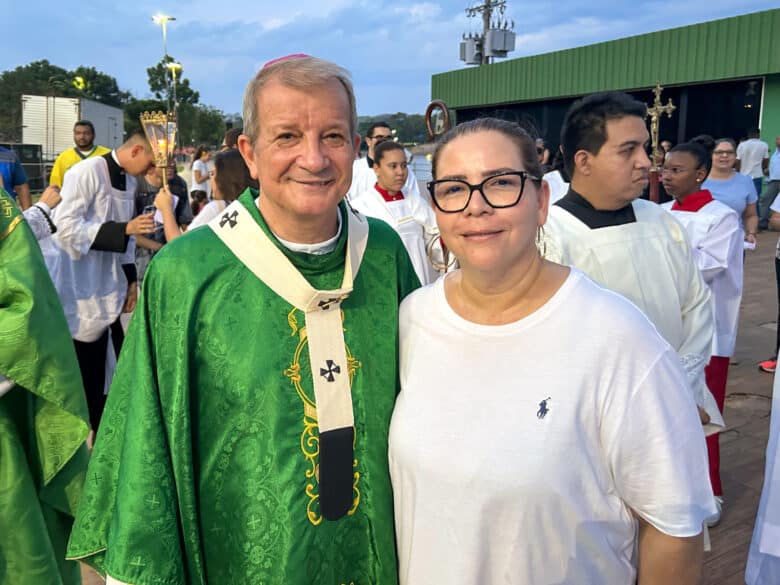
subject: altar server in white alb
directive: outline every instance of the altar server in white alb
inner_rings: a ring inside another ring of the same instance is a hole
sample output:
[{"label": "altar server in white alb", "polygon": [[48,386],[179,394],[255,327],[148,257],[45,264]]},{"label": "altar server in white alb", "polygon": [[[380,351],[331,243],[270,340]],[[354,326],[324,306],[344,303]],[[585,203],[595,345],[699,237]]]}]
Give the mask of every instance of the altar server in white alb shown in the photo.
[{"label": "altar server in white alb", "polygon": [[698,271],[684,228],[668,213],[656,204],[638,198],[648,184],[651,163],[645,151],[649,136],[645,123],[646,105],[623,93],[607,92],[587,96],[573,104],[565,117],[561,135],[565,166],[571,177],[570,191],[551,207],[545,229],[545,254],[548,259],[577,267],[597,282],[626,297],[640,308],[679,355],[703,421],[723,426],[723,421],[715,400],[705,383],[704,368],[709,361],[714,330],[714,318],[710,292]]},{"label": "altar server in white alb", "polygon": [[780,451],[779,447],[780,443],[780,377],[775,376],[774,380],[769,437],[767,444],[763,487],[746,566],[745,581],[747,585],[777,585],[780,581]]},{"label": "altar server in white alb", "polygon": [[356,194],[351,203],[354,208],[366,215],[383,220],[396,230],[404,244],[420,281],[423,285],[432,282],[439,274],[432,264],[427,251],[436,244],[439,233],[433,209],[422,197],[408,194],[403,190],[409,174],[408,166],[403,146],[393,141],[383,141],[374,150],[374,165],[375,181],[371,187]]},{"label": "altar server in white alb", "polygon": [[[702,144],[688,142],[676,146],[666,155],[662,175],[664,188],[675,200],[664,205],[685,227],[690,240],[695,261],[705,281],[710,288],[715,309],[715,333],[712,344],[712,356],[705,370],[706,382],[722,414],[724,404],[729,363],[735,347],[743,283],[743,238],[739,218],[734,210],[713,198],[712,194],[701,186],[710,170],[712,155]],[[713,490],[720,508],[723,494],[719,471],[719,434],[715,433],[707,437],[710,474]]]},{"label": "altar server in white alb", "polygon": [[579,270],[543,260],[535,243],[547,215],[549,194],[531,138],[514,123],[488,118],[462,123],[443,137],[433,158],[431,192],[442,237],[461,267],[405,298],[399,315],[401,391],[396,401],[389,436],[389,461],[394,493],[400,585],[553,584],[580,585],[691,585],[697,582],[702,560],[702,522],[716,510],[706,471],[705,437],[677,355],[644,315],[623,297],[598,285]]},{"label": "altar server in white alb", "polygon": [[154,233],[155,228],[151,213],[134,218],[135,175],[144,174],[153,163],[152,151],[142,130],[138,128],[132,132],[124,144],[104,155],[87,159],[72,167],[65,176],[61,192],[62,201],[50,217],[58,232],[41,243],[46,263],[60,298],[75,346],[87,398],[92,429],[97,431],[105,402],[106,366],[108,351],[109,329],[123,311],[132,311],[137,298],[133,235]]},{"label": "altar server in white alb", "polygon": [[[347,197],[351,201],[358,195],[365,192],[373,186],[376,180],[374,169],[375,148],[382,142],[388,140],[393,140],[391,128],[386,122],[375,122],[367,129],[365,139],[368,149],[366,158],[357,157],[353,163],[353,180]],[[403,186],[403,190],[406,195],[419,197],[420,193],[416,176],[410,168],[407,178]]]}]

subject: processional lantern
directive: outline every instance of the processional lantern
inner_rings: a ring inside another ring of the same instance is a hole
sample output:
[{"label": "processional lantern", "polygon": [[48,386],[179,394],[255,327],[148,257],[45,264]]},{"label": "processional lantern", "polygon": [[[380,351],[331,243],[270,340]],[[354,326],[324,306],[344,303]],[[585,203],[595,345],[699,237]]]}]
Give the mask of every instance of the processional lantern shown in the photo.
[{"label": "processional lantern", "polygon": [[167,188],[167,174],[166,169],[173,156],[177,127],[175,112],[158,112],[143,112],[140,116],[140,120],[153,152],[156,167],[161,169],[163,186]]}]

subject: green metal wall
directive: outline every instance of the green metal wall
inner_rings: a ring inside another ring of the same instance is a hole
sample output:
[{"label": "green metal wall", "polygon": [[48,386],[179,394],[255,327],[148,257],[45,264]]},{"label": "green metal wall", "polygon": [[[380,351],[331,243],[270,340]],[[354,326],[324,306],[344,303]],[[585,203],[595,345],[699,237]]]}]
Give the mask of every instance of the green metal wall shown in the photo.
[{"label": "green metal wall", "polygon": [[450,108],[458,108],[560,98],[608,90],[627,90],[651,87],[659,80],[663,85],[687,84],[780,73],[780,52],[777,48],[777,36],[780,29],[780,8],[721,20],[667,30],[556,52],[511,60],[434,75],[432,79],[432,99],[442,99]]},{"label": "green metal wall", "polygon": [[764,93],[764,98],[761,125],[761,138],[770,145],[770,152],[774,152],[775,138],[780,135],[780,74],[766,76],[765,80]]}]

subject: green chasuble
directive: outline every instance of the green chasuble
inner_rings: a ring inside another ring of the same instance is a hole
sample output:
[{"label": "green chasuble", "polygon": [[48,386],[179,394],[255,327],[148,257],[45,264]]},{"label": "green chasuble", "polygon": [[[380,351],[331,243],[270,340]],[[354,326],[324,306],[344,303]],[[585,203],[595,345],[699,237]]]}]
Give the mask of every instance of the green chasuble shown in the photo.
[{"label": "green chasuble", "polygon": [[[318,431],[304,315],[275,294],[234,256],[209,227],[197,228],[163,247],[150,265],[117,368],[88,473],[83,500],[69,545],[68,556],[85,559],[99,570],[132,585],[173,584],[250,585],[394,585],[397,581],[392,498],[387,461],[387,438],[392,408],[398,389],[398,305],[419,284],[401,240],[388,225],[370,219],[368,243],[351,294],[341,306],[355,421],[353,504],[347,515],[333,522],[321,517],[318,500]],[[335,289],[341,287],[347,240],[346,207],[342,204],[342,232],[334,252],[319,256],[290,252],[269,236],[316,289]],[[255,193],[248,190],[238,199],[262,228],[270,234],[254,202]]]},{"label": "green chasuble", "polygon": [[83,484],[87,463],[85,441],[89,431],[86,401],[75,353],[64,314],[35,237],[8,194],[0,188],[0,531],[0,585],[53,585],[81,583],[78,563],[65,562],[65,547]]}]

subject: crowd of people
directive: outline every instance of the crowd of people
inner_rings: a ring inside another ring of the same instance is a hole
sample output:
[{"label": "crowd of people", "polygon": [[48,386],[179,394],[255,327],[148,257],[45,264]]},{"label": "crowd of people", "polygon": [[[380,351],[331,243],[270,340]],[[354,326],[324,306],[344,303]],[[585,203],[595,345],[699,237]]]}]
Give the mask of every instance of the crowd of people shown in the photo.
[{"label": "crowd of people", "polygon": [[[0,372],[0,583],[78,583],[78,560],[94,566],[111,585],[165,583],[429,584],[434,583],[694,584],[700,575],[708,528],[718,523],[727,500],[720,481],[718,440],[741,300],[744,256],[762,225],[780,229],[780,200],[758,199],[765,173],[770,197],[780,184],[780,137],[772,159],[752,143],[702,137],[664,149],[662,184],[673,200],[661,206],[642,199],[651,171],[644,104],[618,91],[578,99],[567,112],[556,153],[515,123],[486,117],[458,125],[439,138],[432,160],[432,179],[422,193],[407,152],[384,122],[366,131],[367,156],[360,157],[355,96],[348,71],[333,63],[303,54],[269,61],[248,84],[243,103],[244,128],[227,131],[220,153],[197,148],[189,187],[173,165],[157,169],[148,140],[139,128],[113,151],[95,145],[92,125],[84,119],[74,126],[75,147],[59,156],[49,186],[36,203],[27,200],[11,163],[0,180],[0,280]],[[780,557],[755,544],[746,576],[750,585],[780,583]],[[756,524],[755,543],[776,528],[778,486],[768,481]],[[778,241],[778,301],[780,313],[780,245]],[[126,334],[121,315],[133,313]],[[774,372],[776,356],[761,368]]]}]

